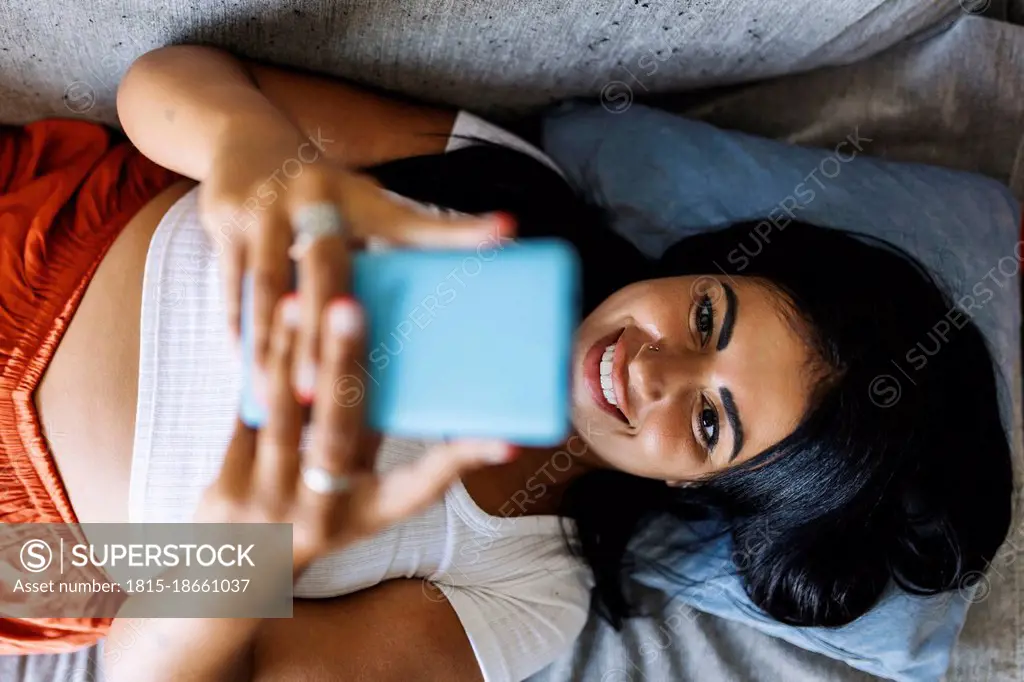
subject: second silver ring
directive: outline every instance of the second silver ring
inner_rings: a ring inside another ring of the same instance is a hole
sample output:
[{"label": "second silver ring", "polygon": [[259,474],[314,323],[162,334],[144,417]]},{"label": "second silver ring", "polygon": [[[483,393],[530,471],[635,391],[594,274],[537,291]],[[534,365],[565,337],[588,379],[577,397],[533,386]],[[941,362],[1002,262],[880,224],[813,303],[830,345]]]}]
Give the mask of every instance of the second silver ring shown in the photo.
[{"label": "second silver ring", "polygon": [[294,239],[288,253],[292,260],[298,261],[302,259],[314,243],[322,238],[339,236],[344,238],[347,234],[347,226],[336,206],[330,202],[314,202],[300,206],[290,215]]}]

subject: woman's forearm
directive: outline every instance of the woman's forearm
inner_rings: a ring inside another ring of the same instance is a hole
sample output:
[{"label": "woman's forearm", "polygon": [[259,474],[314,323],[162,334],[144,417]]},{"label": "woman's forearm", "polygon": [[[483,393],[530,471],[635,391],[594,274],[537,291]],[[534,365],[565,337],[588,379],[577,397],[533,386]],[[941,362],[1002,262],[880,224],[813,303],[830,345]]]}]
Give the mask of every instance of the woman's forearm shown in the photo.
[{"label": "woman's forearm", "polygon": [[[119,617],[114,620],[104,649],[103,662],[107,682],[133,682],[144,679],[148,682],[250,682],[254,675],[254,654],[258,632],[263,624],[263,618],[133,618]],[[166,610],[166,594],[142,592],[132,595],[121,607],[120,613],[159,613]],[[254,575],[248,584],[252,587],[245,595],[246,609],[253,609],[258,601],[276,601],[275,585],[278,581],[262,576]],[[167,585],[190,577],[186,569],[177,566],[160,575]],[[293,580],[298,580],[311,561],[293,561]],[[226,611],[234,611],[238,606],[237,596],[226,595],[222,598],[233,600]],[[231,579],[236,576],[229,572],[220,577]],[[208,603],[206,607],[216,612],[217,607]],[[216,593],[211,593],[208,599],[217,599]]]},{"label": "woman's forearm", "polygon": [[[140,592],[131,595],[121,607],[108,635],[103,660],[107,682],[133,682],[144,679],[150,682],[249,682],[252,677],[253,646],[262,618],[182,618],[124,617],[124,614],[151,614],[166,613],[168,596],[164,593]],[[241,606],[239,595],[211,593],[203,596],[207,613],[236,613]],[[253,602],[273,601],[273,581],[252,575],[245,599],[245,608],[253,608]],[[166,570],[160,577],[166,585],[190,579],[189,570],[180,566]],[[218,599],[223,600],[221,605],[213,602]]]},{"label": "woman's forearm", "polygon": [[252,679],[253,643],[262,619],[199,619],[117,618],[108,635],[103,660],[107,682],[136,682],[144,679],[148,682],[247,682]]},{"label": "woman's forearm", "polygon": [[167,168],[199,181],[206,177],[217,155],[234,145],[253,144],[281,144],[283,149],[295,149],[308,139],[283,112],[262,93],[243,62],[226,51],[211,47],[182,45],[163,48],[147,53],[134,62],[121,83],[118,93],[118,111],[127,136],[147,157]]}]

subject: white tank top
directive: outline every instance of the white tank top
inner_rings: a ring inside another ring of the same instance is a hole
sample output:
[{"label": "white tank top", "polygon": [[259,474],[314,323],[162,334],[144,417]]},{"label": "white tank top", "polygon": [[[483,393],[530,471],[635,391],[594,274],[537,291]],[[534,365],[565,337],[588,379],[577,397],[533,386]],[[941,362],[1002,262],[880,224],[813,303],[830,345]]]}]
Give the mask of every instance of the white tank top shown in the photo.
[{"label": "white tank top", "polygon": [[[440,587],[461,619],[486,682],[516,682],[538,671],[571,646],[587,619],[591,572],[567,551],[557,516],[502,518],[482,512],[459,481],[438,502],[418,516],[316,562],[295,586],[296,597],[327,598],[361,590],[391,579],[419,577]],[[152,239],[145,268],[141,331],[140,369],[129,508],[131,522],[190,522],[202,492],[215,478],[233,430],[240,391],[240,366],[227,331],[215,252],[198,221],[195,188],[178,201],[162,219]],[[519,149],[554,167],[550,160],[526,142],[464,111],[458,115],[448,146],[448,152],[472,143],[464,138],[480,138]],[[386,439],[379,453],[377,469],[383,471],[422,455],[427,444],[421,442]]]}]

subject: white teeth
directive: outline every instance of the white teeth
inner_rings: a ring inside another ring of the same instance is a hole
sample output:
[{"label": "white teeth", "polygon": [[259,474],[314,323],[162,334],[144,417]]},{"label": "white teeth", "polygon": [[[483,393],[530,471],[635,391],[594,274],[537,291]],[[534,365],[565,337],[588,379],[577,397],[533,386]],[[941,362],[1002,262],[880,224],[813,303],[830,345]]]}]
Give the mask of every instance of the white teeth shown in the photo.
[{"label": "white teeth", "polygon": [[600,361],[600,380],[603,396],[610,405],[617,407],[617,400],[614,392],[612,379],[611,377],[613,361],[615,350],[615,343],[606,347]]}]

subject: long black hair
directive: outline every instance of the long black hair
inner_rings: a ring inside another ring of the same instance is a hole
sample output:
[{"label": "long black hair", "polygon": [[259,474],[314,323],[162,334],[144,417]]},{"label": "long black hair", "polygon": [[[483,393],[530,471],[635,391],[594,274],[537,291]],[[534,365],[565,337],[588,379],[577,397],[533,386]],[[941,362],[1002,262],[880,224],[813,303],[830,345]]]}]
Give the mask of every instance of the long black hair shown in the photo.
[{"label": "long black hair", "polygon": [[685,238],[654,261],[609,229],[606,210],[583,198],[551,168],[527,155],[487,143],[441,155],[406,158],[366,170],[386,187],[411,198],[470,213],[503,210],[516,216],[520,236],[559,236],[572,242],[581,254],[586,312],[625,284],[655,277],[694,274],[755,277],[775,291],[826,370],[805,416],[792,434],[756,457],[685,489],[611,470],[592,471],[572,481],[563,498],[561,514],[576,523],[572,545],[594,572],[596,606],[616,627],[632,612],[627,586],[641,556],[657,556],[668,574],[679,554],[696,550],[692,542],[670,547],[662,534],[657,547],[638,547],[655,523],[715,520],[738,548],[734,564],[752,601],[773,618],[792,625],[842,625],[868,611],[891,581],[909,592],[928,595],[965,586],[986,569],[1010,527],[1012,483],[1010,452],[997,401],[997,376],[985,339],[967,312],[955,306],[938,282],[910,256],[889,243],[794,221],[773,233],[769,244],[750,222]]}]

